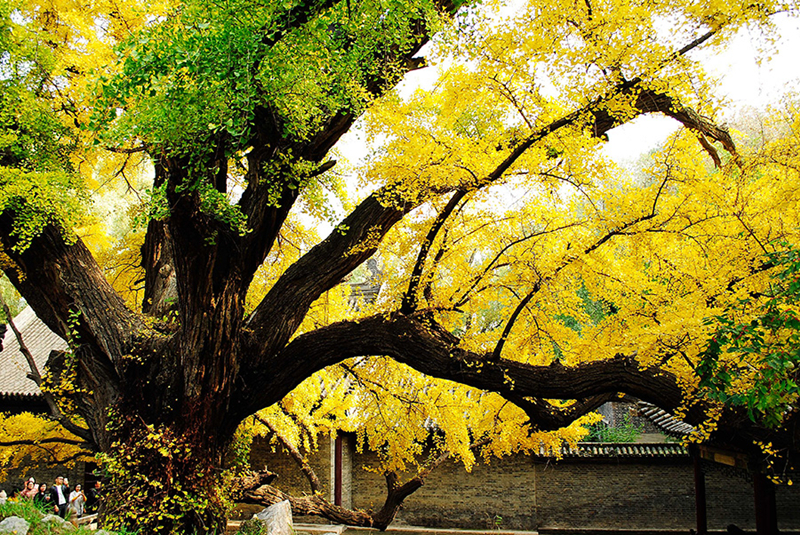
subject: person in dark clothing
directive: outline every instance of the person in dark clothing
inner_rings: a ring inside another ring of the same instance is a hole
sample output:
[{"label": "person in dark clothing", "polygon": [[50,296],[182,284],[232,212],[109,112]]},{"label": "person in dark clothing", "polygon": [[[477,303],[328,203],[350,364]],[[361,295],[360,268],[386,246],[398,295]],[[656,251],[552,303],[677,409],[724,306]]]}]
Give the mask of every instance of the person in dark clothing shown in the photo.
[{"label": "person in dark clothing", "polygon": [[60,476],[56,478],[55,484],[51,487],[50,492],[51,504],[52,502],[54,512],[63,518],[66,518],[66,515],[68,503],[68,493],[64,484],[64,478]]},{"label": "person in dark clothing", "polygon": [[50,492],[49,492],[45,483],[41,483],[39,486],[39,492],[35,495],[33,499],[34,503],[41,505],[44,505],[48,507],[52,504]]},{"label": "person in dark clothing", "polygon": [[101,497],[102,493],[101,485],[101,481],[97,480],[93,486],[87,493],[87,498],[86,509],[87,513],[96,513],[99,507],[99,501]]}]

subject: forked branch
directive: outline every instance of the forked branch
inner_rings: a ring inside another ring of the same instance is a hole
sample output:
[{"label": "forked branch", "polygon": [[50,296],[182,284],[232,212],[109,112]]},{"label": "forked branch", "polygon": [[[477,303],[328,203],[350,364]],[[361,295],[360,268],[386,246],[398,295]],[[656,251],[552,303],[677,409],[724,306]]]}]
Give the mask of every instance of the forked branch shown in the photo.
[{"label": "forked branch", "polygon": [[[387,487],[387,496],[381,508],[375,512],[346,508],[332,504],[317,493],[312,496],[295,497],[268,484],[259,484],[257,477],[250,481],[239,481],[237,487],[241,489],[240,500],[246,503],[255,503],[267,506],[288,500],[295,515],[311,515],[320,516],[337,523],[361,527],[371,527],[384,531],[394,519],[405,499],[424,485],[425,480],[433,470],[451,458],[451,453],[446,451],[427,464],[413,477],[401,485],[397,473],[389,471],[384,474]],[[478,449],[489,442],[488,437],[471,444],[470,449]]]},{"label": "forked branch", "polygon": [[430,249],[439,232],[455,209],[468,192],[464,189],[459,189],[453,195],[447,204],[437,216],[427,234],[422,244],[414,267],[411,276],[408,288],[403,298],[401,308],[402,312],[408,314],[416,310],[418,298],[418,288]]}]

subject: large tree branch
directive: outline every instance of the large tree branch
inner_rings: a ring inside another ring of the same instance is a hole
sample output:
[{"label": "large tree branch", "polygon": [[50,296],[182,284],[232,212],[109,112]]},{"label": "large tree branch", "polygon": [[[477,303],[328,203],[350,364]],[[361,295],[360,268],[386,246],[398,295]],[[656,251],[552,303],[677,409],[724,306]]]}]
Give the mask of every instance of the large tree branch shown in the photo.
[{"label": "large tree branch", "polygon": [[302,257],[284,273],[250,316],[246,325],[253,331],[253,342],[260,348],[280,348],[299,325],[311,304],[325,291],[337,285],[350,272],[373,255],[384,235],[414,206],[410,204],[397,206],[385,200],[390,190],[385,188],[364,200],[328,237]]},{"label": "large tree branch", "polygon": [[[248,156],[248,185],[238,205],[247,218],[250,230],[247,235],[235,240],[238,244],[235,252],[242,251],[244,263],[242,269],[246,282],[268,254],[284,221],[296,199],[302,177],[292,176],[290,172],[280,179],[286,183],[279,184],[269,183],[258,176],[263,161],[280,153],[289,154],[299,161],[322,162],[330,150],[349,129],[363,111],[363,107],[357,104],[352,107],[332,112],[316,132],[308,140],[290,141],[281,132],[280,120],[273,111],[260,106],[255,111],[255,135],[251,142],[254,148]],[[395,46],[388,48],[379,46],[375,47],[372,65],[383,67],[375,70],[363,82],[364,91],[373,98],[377,98],[393,87],[402,79],[402,75],[418,65],[415,56],[431,37],[431,30],[424,19],[409,20],[408,31],[411,44],[401,49]],[[302,16],[295,12],[291,15],[295,21],[304,21],[315,13],[319,13],[335,3],[328,0],[304,4]],[[449,0],[436,0],[440,12],[452,15],[457,9],[455,4]],[[282,189],[277,203],[268,201],[273,197],[276,185]]]},{"label": "large tree branch", "polygon": [[580,417],[599,408],[602,404],[619,398],[618,394],[614,392],[595,395],[588,398],[576,400],[570,405],[563,407],[559,407],[546,400],[535,399],[506,393],[505,397],[524,411],[528,416],[529,422],[534,429],[541,430],[556,430],[567,426]]},{"label": "large tree branch", "polygon": [[468,192],[463,189],[455,192],[447,204],[437,216],[433,223],[420,248],[417,259],[410,278],[409,286],[402,300],[401,311],[406,314],[416,311],[418,298],[418,288],[430,249],[439,232],[455,209]]},{"label": "large tree branch", "polygon": [[[4,447],[30,445],[49,444],[59,444],[79,446],[91,449],[92,445],[83,440],[70,439],[66,438],[55,438],[34,439],[1,440],[0,441],[0,446]],[[90,456],[93,454],[89,451],[82,454]]]},{"label": "large tree branch", "polygon": [[[8,211],[0,215],[0,253],[4,258],[4,271],[41,320],[55,333],[69,341],[73,354],[69,364],[77,375],[77,387],[86,392],[76,399],[77,409],[92,433],[91,441],[101,448],[110,444],[104,444],[105,431],[110,415],[106,409],[118,402],[123,377],[130,361],[126,356],[154,354],[167,339],[146,326],[142,318],[127,308],[123,300],[108,283],[94,258],[81,240],[75,236],[73,244],[66,242],[63,233],[52,225],[48,226],[21,252],[14,249],[13,214]],[[62,373],[67,362],[62,355],[55,358],[52,354],[48,366],[56,377]]]},{"label": "large tree branch", "polygon": [[491,360],[490,355],[465,350],[458,347],[454,338],[445,331],[431,328],[429,321],[420,321],[421,314],[407,316],[397,312],[354,321],[340,322],[297,337],[273,360],[271,380],[276,389],[254,392],[249,401],[255,405],[266,406],[280,399],[307,377],[324,367],[355,356],[386,355],[429,376],[450,380],[512,398],[525,397],[551,399],[588,399],[609,393],[624,392],[671,411],[683,404],[685,395],[676,377],[660,369],[641,369],[635,358],[622,355],[607,360],[584,363],[576,366],[566,366],[556,363],[546,366],[536,366],[507,359]]},{"label": "large tree branch", "polygon": [[[405,205],[393,198],[391,190],[386,187],[369,197],[324,241],[312,249],[285,272],[258,306],[246,323],[254,335],[248,340],[246,352],[254,356],[247,364],[245,377],[261,377],[270,367],[268,360],[295,332],[313,302],[374,253],[389,230],[409,211],[423,202],[425,197]],[[567,126],[581,124],[588,117],[592,119],[592,135],[601,136],[622,121],[608,113],[607,106],[612,100],[628,92],[638,95],[634,102],[635,115],[657,112],[682,118],[687,125],[703,128],[728,146],[734,148],[726,131],[709,127],[710,122],[683,106],[673,97],[642,88],[639,80],[619,85],[610,93],[532,133],[512,150],[477,186],[482,187],[493,183],[505,175],[529,148],[552,133]],[[250,406],[251,393],[241,390],[242,404],[253,412],[264,406]],[[598,247],[617,232],[611,232],[592,246]],[[437,191],[430,194],[440,194],[448,191]]]},{"label": "large tree branch", "polygon": [[[272,357],[291,338],[314,301],[375,252],[388,231],[409,211],[428,199],[422,197],[406,204],[399,200],[394,200],[391,190],[385,188],[367,198],[327,239],[307,253],[284,273],[246,321],[253,336],[247,336],[243,353],[253,355],[243,367],[240,376],[246,383],[267,378],[276,362]],[[601,136],[625,120],[633,118],[630,113],[623,119],[612,115],[608,110],[612,101],[621,97],[633,99],[633,116],[656,112],[664,113],[724,144],[730,150],[736,150],[728,134],[680,103],[674,97],[648,89],[640,79],[620,84],[580,109],[574,111],[529,134],[527,138],[517,144],[493,170],[471,187],[482,187],[493,183],[506,174],[528,149],[552,133],[568,126],[585,124],[589,120],[591,134]],[[265,406],[253,403],[253,393],[243,388],[239,390],[241,398],[234,404],[251,413]],[[695,44],[676,53],[681,56],[702,42],[698,40]],[[429,192],[429,195],[444,194],[447,190]]]},{"label": "large tree branch", "polygon": [[[140,317],[127,308],[123,300],[110,285],[90,252],[79,238],[75,237],[73,243],[67,243],[59,230],[49,225],[21,252],[14,250],[16,243],[13,232],[12,213],[6,212],[0,215],[0,251],[11,261],[4,271],[16,288],[44,323],[54,332],[63,338],[79,344],[89,344],[98,348],[111,362],[118,363],[127,354],[142,334],[149,331]],[[76,313],[80,314],[70,326],[68,319]]]}]

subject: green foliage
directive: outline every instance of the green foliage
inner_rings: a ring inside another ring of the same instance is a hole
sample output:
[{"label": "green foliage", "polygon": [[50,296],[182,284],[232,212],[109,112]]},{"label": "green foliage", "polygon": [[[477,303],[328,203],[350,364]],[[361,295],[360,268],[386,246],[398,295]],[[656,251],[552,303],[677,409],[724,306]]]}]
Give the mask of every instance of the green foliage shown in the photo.
[{"label": "green foliage", "polygon": [[[379,90],[375,78],[390,86],[407,69],[394,58],[418,43],[411,21],[422,21],[433,30],[440,24],[434,2],[393,2],[389,10],[384,2],[337,3],[324,11],[312,6],[310,13],[302,14],[308,4],[291,1],[259,3],[243,0],[221,3],[199,0],[183,2],[173,14],[148,26],[119,45],[116,51],[120,59],[118,74],[99,79],[98,102],[90,126],[100,134],[97,143],[127,146],[145,145],[151,154],[160,153],[185,159],[187,172],[182,194],[197,193],[203,212],[241,234],[247,231],[245,219],[227,196],[209,185],[225,163],[230,162],[230,174],[262,137],[294,143],[308,140],[335,114],[359,116]],[[277,194],[268,201],[276,206],[286,188],[307,192],[307,209],[333,220],[333,211],[323,202],[329,194],[339,195],[342,189],[336,181],[316,173],[319,163],[297,162],[291,155],[278,152],[272,160],[280,168],[258,170]],[[276,124],[277,132],[258,132],[267,114]],[[162,203],[156,203],[152,211],[162,214]],[[293,165],[282,166],[282,157]]]},{"label": "green foliage", "polygon": [[256,518],[251,518],[242,523],[238,532],[236,532],[240,535],[266,535],[269,531],[266,523]]},{"label": "green foliage", "polygon": [[640,437],[643,431],[643,426],[636,426],[631,420],[630,416],[626,414],[621,425],[612,427],[602,422],[600,422],[589,427],[589,434],[584,440],[588,442],[634,443]]},{"label": "green foliage", "polygon": [[17,238],[16,249],[23,250],[29,245],[32,239],[39,235],[46,226],[53,225],[63,230],[68,241],[75,238],[65,230],[77,225],[83,215],[87,199],[81,187],[81,180],[69,172],[30,172],[14,168],[0,167],[0,212],[10,210],[15,214],[13,235]]},{"label": "green foliage", "polygon": [[[95,531],[86,526],[76,528],[69,523],[62,526],[61,522],[42,522],[44,515],[53,514],[49,507],[45,510],[34,502],[29,500],[21,500],[9,500],[4,504],[0,505],[0,520],[13,516],[20,517],[30,523],[30,528],[27,535],[61,535],[65,534],[76,535],[87,535],[95,533]],[[135,535],[131,532],[118,532],[122,535]]]},{"label": "green foliage", "polygon": [[40,46],[30,34],[12,21],[12,14],[17,6],[15,1],[1,0],[0,5],[0,166],[18,166],[30,171],[54,171],[70,168],[69,153],[75,142],[70,130],[59,118],[52,108],[49,99],[53,90],[52,69],[55,62],[51,48]]},{"label": "green foliage", "polygon": [[232,442],[228,449],[226,457],[226,463],[229,475],[236,475],[246,471],[250,470],[250,453],[254,434],[250,429],[240,425],[235,434]]},{"label": "green foliage", "polygon": [[[13,318],[23,310],[25,306],[25,302],[15,288],[4,274],[0,274],[0,297],[5,302],[9,309]],[[2,310],[0,310],[0,322],[5,322],[7,321]]]},{"label": "green foliage", "polygon": [[766,255],[763,266],[776,266],[767,296],[753,296],[740,300],[737,307],[729,309],[723,314],[707,319],[706,324],[716,328],[703,353],[697,369],[701,388],[708,397],[726,404],[745,408],[750,418],[769,427],[778,427],[789,412],[793,411],[800,391],[797,365],[800,359],[800,249],[793,245],[783,243],[779,249]]},{"label": "green foliage", "polygon": [[118,117],[112,113],[96,117],[96,124],[116,123],[110,134],[122,143],[135,137],[179,155],[217,149],[210,141],[225,140],[229,156],[246,148],[254,130],[256,109],[262,107],[281,119],[282,137],[306,140],[332,112],[362,110],[370,98],[366,83],[368,76],[386,67],[374,58],[381,51],[406,49],[414,44],[406,29],[411,19],[425,18],[435,25],[435,10],[432,2],[397,2],[387,11],[382,2],[361,2],[351,8],[342,3],[300,25],[292,13],[300,8],[292,2],[255,3],[248,0],[239,0],[223,3],[196,0],[184,3],[176,14],[123,43],[117,52],[125,58],[119,75],[102,83],[103,98],[137,108],[137,113]]},{"label": "green foliage", "polygon": [[[588,321],[589,325],[598,325],[609,313],[613,313],[613,307],[605,306],[603,301],[593,297],[585,286],[581,285],[576,291],[577,296],[581,300],[583,312],[585,316],[585,321]],[[561,320],[564,325],[577,332],[580,333],[585,325],[581,320],[569,315],[556,315],[557,319]]]},{"label": "green foliage", "polygon": [[83,215],[87,200],[80,178],[74,174],[70,156],[77,143],[77,137],[52,108],[52,92],[57,90],[52,79],[53,57],[49,48],[41,46],[12,21],[11,14],[16,6],[11,2],[0,0],[0,213],[10,211],[14,213],[13,234],[18,240],[16,248],[22,250],[48,225],[54,225],[62,229],[72,229]]}]

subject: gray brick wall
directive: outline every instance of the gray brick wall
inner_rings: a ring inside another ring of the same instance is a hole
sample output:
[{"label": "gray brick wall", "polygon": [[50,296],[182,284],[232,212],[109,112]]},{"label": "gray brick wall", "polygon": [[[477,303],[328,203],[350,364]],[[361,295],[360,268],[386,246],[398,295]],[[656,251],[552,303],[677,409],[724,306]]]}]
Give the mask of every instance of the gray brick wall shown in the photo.
[{"label": "gray brick wall", "polygon": [[[660,529],[686,531],[695,527],[695,508],[693,468],[690,458],[650,460],[603,460],[567,459],[556,461],[521,455],[516,455],[477,465],[468,474],[460,463],[449,462],[435,469],[428,478],[425,485],[407,499],[395,523],[447,528],[545,530],[549,528],[623,529]],[[751,531],[755,526],[752,483],[746,473],[718,465],[705,465],[709,529],[723,530],[732,523]],[[350,442],[344,449],[352,454],[349,493],[346,461],[344,498],[351,494],[353,507],[365,509],[380,508],[385,497],[386,488],[383,476],[363,468],[378,465],[375,453],[357,454]],[[254,444],[253,459],[267,459],[269,468],[282,473],[277,486],[290,492],[308,492],[308,486],[289,456],[265,452]],[[800,488],[782,486],[777,489],[779,529],[800,529]],[[324,463],[330,456],[330,446],[322,444],[312,461],[327,486],[330,479],[330,467]]]}]

